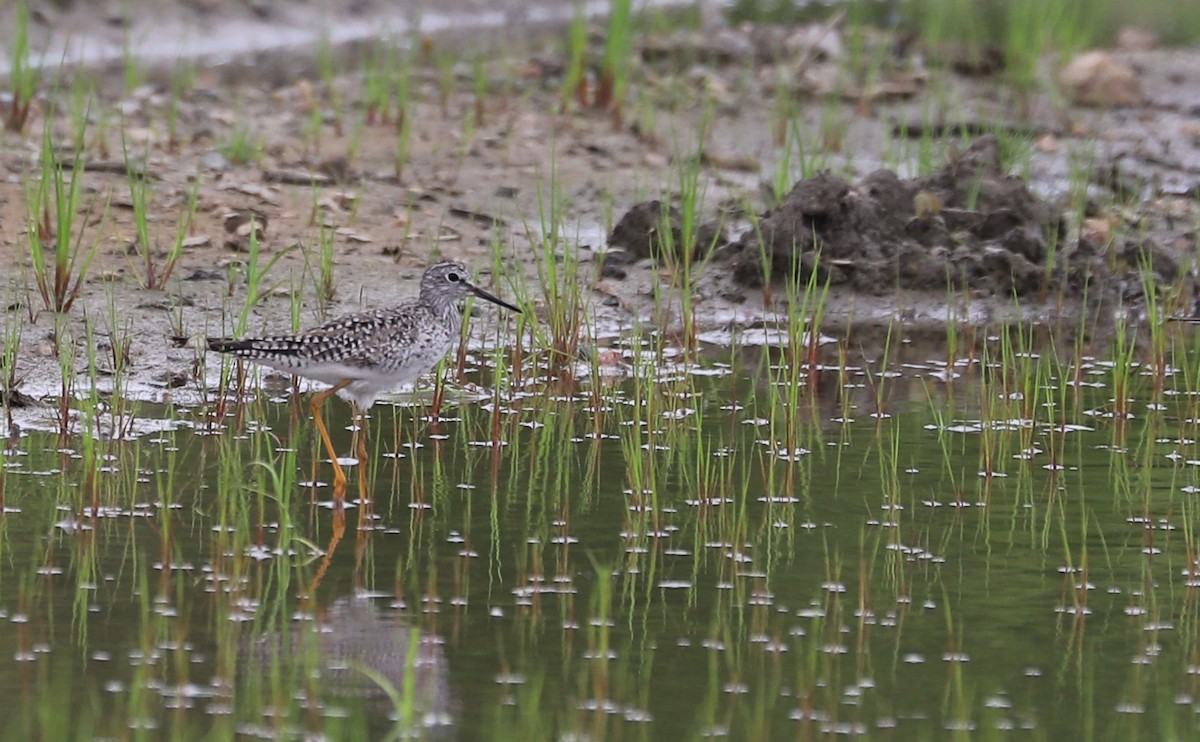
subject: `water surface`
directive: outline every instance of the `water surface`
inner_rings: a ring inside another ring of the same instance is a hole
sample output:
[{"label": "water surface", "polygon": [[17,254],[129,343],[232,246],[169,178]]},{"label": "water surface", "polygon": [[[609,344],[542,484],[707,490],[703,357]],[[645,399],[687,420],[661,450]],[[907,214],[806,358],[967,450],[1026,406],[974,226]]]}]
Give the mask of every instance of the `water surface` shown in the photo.
[{"label": "water surface", "polygon": [[[1109,363],[1010,356],[1004,369],[973,357],[953,363],[912,352],[888,365],[832,363],[812,375],[775,353],[722,351],[695,361],[625,350],[613,377],[554,378],[532,367],[512,379],[485,369],[482,394],[444,408],[435,422],[428,403],[374,408],[364,503],[351,503],[339,527],[305,403],[261,399],[223,409],[135,407],[138,415],[174,419],[174,430],[120,442],[28,432],[4,452],[0,567],[0,689],[16,702],[4,735],[11,738],[378,738],[392,734],[443,739],[795,739],[847,733],[887,739],[999,736],[1019,729],[1036,738],[1165,738],[1197,735],[1197,467],[1195,398],[1180,370],[1157,377],[1136,364],[1125,382]],[[350,450],[349,412],[341,403],[327,410],[339,448]],[[363,467],[351,466],[351,493]]]}]

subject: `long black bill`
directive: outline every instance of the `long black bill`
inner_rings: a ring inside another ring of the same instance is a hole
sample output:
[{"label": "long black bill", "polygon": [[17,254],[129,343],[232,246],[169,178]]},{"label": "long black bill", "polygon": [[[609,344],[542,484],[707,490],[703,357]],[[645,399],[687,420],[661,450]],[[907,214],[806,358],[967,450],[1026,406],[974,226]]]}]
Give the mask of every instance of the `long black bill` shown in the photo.
[{"label": "long black bill", "polygon": [[473,294],[490,302],[516,313],[521,313],[521,309],[504,301],[487,291],[475,285],[471,285],[470,288]]}]

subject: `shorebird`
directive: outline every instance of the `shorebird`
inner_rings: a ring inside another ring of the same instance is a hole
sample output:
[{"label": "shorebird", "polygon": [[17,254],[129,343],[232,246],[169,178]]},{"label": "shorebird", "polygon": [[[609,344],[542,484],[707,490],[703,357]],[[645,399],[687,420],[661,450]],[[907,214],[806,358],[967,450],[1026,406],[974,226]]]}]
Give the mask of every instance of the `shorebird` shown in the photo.
[{"label": "shorebird", "polygon": [[[410,383],[433,368],[453,348],[461,333],[462,316],[458,303],[471,294],[514,312],[522,311],[472,283],[470,271],[461,263],[443,260],[428,267],[421,278],[419,297],[396,305],[343,316],[298,334],[243,338],[204,338],[209,349],[298,376],[332,385],[313,395],[310,405],[315,424],[334,468],[334,499],[338,504],[344,501],[346,478],[320,412],[324,402],[335,393],[348,401],[356,414],[364,417],[381,392]],[[365,441],[359,436],[359,459],[366,457]]]}]

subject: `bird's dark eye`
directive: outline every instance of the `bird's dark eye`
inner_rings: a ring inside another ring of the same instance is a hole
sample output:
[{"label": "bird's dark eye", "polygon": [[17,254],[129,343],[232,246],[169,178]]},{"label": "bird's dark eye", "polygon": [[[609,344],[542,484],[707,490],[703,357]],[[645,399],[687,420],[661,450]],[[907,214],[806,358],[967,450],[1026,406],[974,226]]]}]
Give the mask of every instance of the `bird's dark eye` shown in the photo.
[{"label": "bird's dark eye", "polygon": [[450,272],[452,273],[448,273],[446,277],[448,281],[453,282],[459,282],[460,278],[459,274],[454,272]]}]

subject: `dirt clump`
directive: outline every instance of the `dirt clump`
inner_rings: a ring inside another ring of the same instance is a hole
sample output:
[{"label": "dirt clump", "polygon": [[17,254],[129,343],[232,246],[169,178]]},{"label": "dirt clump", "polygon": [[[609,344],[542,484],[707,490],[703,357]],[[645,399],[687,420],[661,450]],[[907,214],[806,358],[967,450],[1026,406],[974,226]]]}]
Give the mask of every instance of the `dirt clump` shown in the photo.
[{"label": "dirt clump", "polygon": [[[714,262],[728,261],[731,278],[743,288],[760,288],[770,281],[789,279],[847,288],[859,294],[882,296],[897,289],[932,292],[969,291],[975,296],[1033,297],[1053,289],[1060,296],[1124,301],[1142,296],[1147,285],[1143,271],[1147,268],[1155,285],[1177,284],[1183,273],[1178,260],[1151,238],[1115,238],[1110,231],[1083,228],[1068,242],[1067,218],[1061,209],[1032,193],[1023,180],[1004,172],[997,138],[988,134],[952,157],[939,171],[908,180],[889,170],[876,170],[855,184],[827,172],[798,182],[776,207],[762,214],[733,241],[720,246],[712,255]],[[613,229],[604,274],[621,279],[625,270],[616,266],[650,257],[664,264],[663,245],[681,249],[679,209],[656,200],[634,205]],[[691,247],[697,257],[715,243],[698,240]]]},{"label": "dirt clump", "polygon": [[[1070,245],[1063,211],[1032,193],[1021,179],[1004,173],[995,136],[983,136],[933,174],[905,180],[890,170],[877,170],[854,184],[827,172],[798,182],[775,208],[763,214],[733,242],[721,246],[712,257],[729,261],[732,278],[743,287],[757,288],[772,280],[789,278],[845,287],[859,293],[880,296],[896,289],[939,292],[966,290],[981,296],[1032,296],[1054,284],[1068,295],[1080,296],[1087,290],[1118,300],[1142,295],[1141,266],[1149,266],[1157,284],[1175,283],[1181,274],[1178,262],[1150,238],[1130,243],[1108,240],[1084,229]],[[664,224],[677,231],[670,244],[678,244],[678,211],[656,200],[635,205],[620,221],[609,240],[620,263],[655,256],[654,245]]]},{"label": "dirt clump", "polygon": [[726,241],[723,221],[710,221],[700,225],[689,235],[684,235],[683,216],[678,208],[659,200],[652,200],[634,204],[617,223],[608,237],[607,243],[609,248],[604,257],[602,272],[607,277],[624,278],[625,272],[622,266],[647,258],[654,258],[663,262],[676,260],[688,256],[695,259],[714,246]]},{"label": "dirt clump", "polygon": [[776,208],[761,216],[757,228],[746,231],[732,247],[734,278],[749,287],[762,285],[765,277],[786,277],[799,270],[799,279],[806,282],[815,271],[817,282],[851,286],[856,291],[879,294],[896,288],[922,290],[972,289],[990,293],[1026,295],[1041,288],[1045,274],[1043,264],[1053,245],[1061,244],[1063,229],[1058,211],[1032,194],[1021,180],[1003,173],[994,136],[981,138],[935,173],[907,180],[888,170],[875,170],[855,185],[828,173],[797,183]]}]

